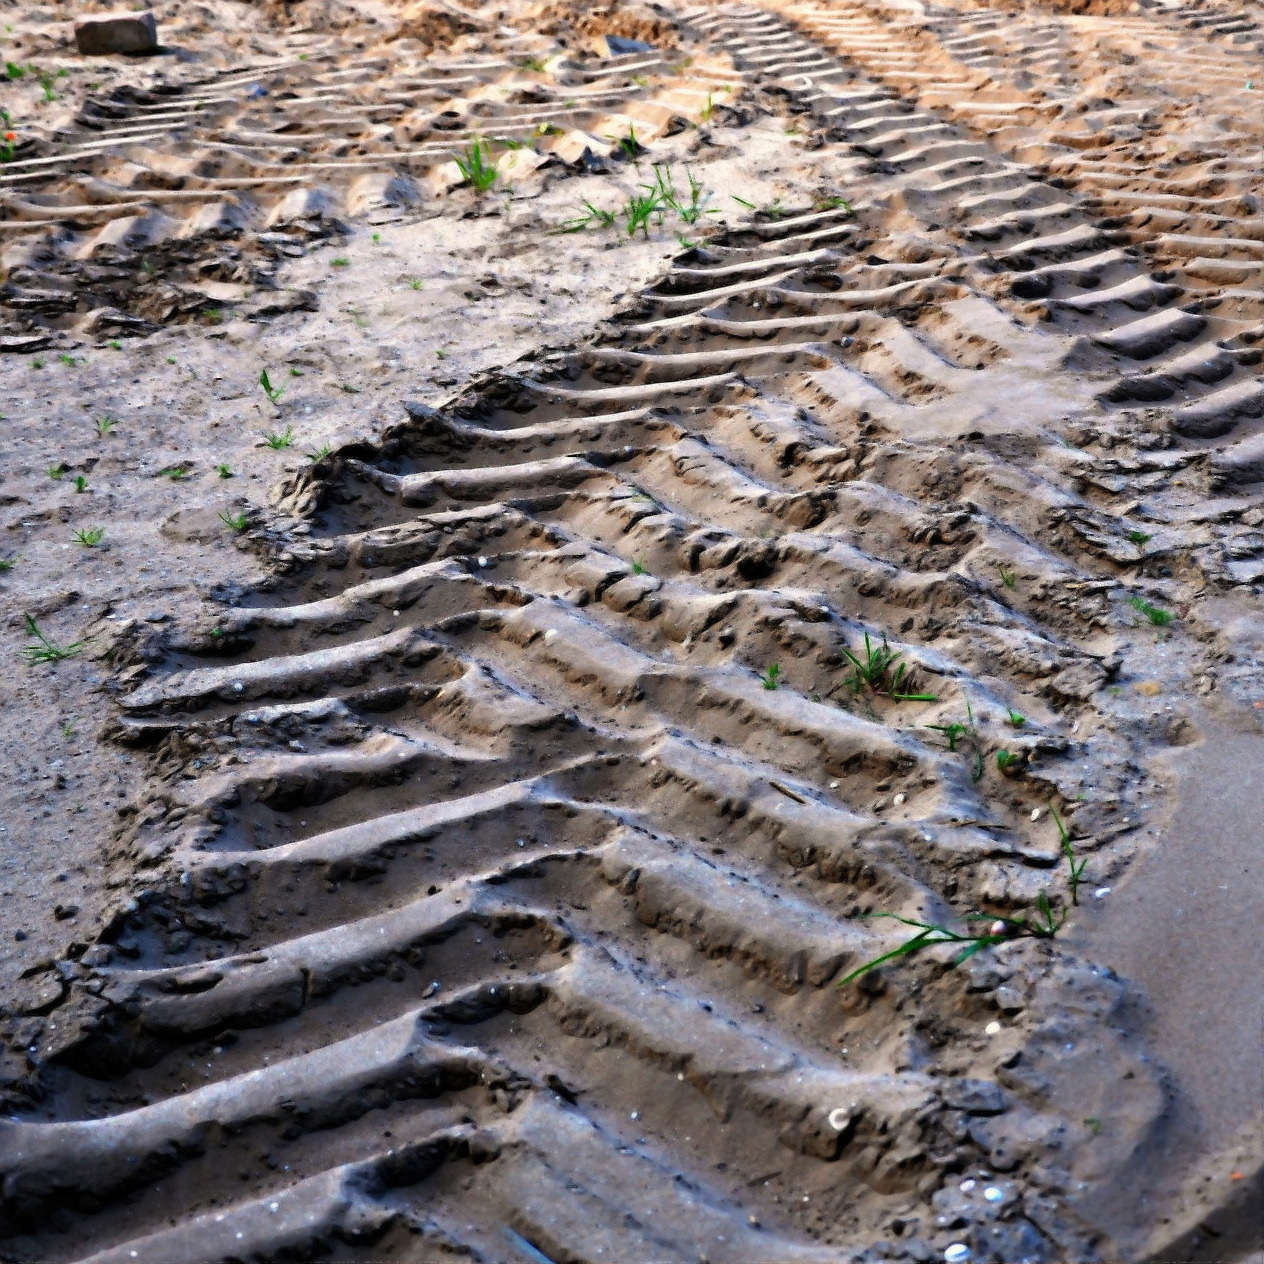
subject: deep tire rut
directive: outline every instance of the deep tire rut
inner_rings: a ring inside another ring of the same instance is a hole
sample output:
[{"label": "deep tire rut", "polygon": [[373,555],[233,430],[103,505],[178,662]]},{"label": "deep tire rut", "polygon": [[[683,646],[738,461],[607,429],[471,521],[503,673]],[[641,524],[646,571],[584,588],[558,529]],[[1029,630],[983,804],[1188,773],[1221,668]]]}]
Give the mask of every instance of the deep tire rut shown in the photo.
[{"label": "deep tire rut", "polygon": [[[680,29],[785,107],[855,205],[778,206],[691,249],[581,348],[543,352],[290,481],[258,542],[277,558],[276,585],[242,602],[120,637],[120,738],[152,752],[152,793],[128,825],[120,853],[141,877],[101,943],[67,967],[66,1038],[48,1030],[28,1052],[46,1098],[1,1126],[3,1230],[16,1257],[99,1261],[357,1258],[800,1260],[939,1258],[953,1242],[993,1261],[1118,1258],[1106,1227],[1079,1213],[1081,1191],[1139,1164],[1163,1130],[1170,1089],[1122,1018],[1127,985],[1053,941],[1016,940],[955,970],[923,957],[838,992],[833,983],[901,938],[867,911],[938,921],[976,909],[1013,916],[1067,890],[1053,802],[1097,886],[1109,886],[1141,845],[1157,792],[1146,752],[1182,738],[1181,717],[1134,698],[1138,680],[1248,695],[1259,677],[1192,604],[1207,589],[1244,595],[1264,576],[1258,324],[1263,238],[1245,138],[1227,137],[1216,170],[1138,174],[1131,146],[1200,126],[1174,97],[1075,112],[1113,48],[1080,20],[1048,13],[801,4],[682,13]],[[1109,37],[1182,50],[1192,76],[1246,77],[1256,26],[1223,9],[1152,6],[1115,20]],[[866,633],[905,655],[907,701],[846,683]],[[1140,632],[1134,599],[1178,615],[1162,642]]]}]

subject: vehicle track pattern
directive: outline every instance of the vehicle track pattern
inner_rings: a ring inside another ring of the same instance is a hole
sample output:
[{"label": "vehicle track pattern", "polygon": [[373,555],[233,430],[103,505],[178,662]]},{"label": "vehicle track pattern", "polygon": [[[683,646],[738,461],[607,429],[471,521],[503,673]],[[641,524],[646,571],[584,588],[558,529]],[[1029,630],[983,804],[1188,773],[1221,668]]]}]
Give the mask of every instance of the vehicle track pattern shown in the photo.
[{"label": "vehicle track pattern", "polygon": [[[119,739],[150,751],[154,787],[119,839],[137,880],[104,939],[58,973],[62,1037],[45,1028],[28,1052],[43,1100],[1,1127],[4,1229],[20,1259],[467,1258],[494,1260],[939,1258],[951,1242],[988,1261],[1113,1258],[1107,1230],[1077,1214],[1078,1193],[1144,1156],[1163,1128],[1170,1087],[1119,1018],[1127,985],[1054,942],[1019,939],[952,972],[924,958],[839,993],[837,978],[900,941],[871,911],[938,920],[975,909],[1017,914],[1046,890],[1065,903],[1054,802],[1098,883],[1113,879],[1142,843],[1147,750],[1181,737],[1169,716],[1117,697],[1141,677],[1249,694],[1260,678],[1192,608],[1206,588],[1249,594],[1264,572],[1252,456],[1257,410],[1248,192],[1234,192],[1231,161],[1210,191],[1178,190],[1190,173],[1111,184],[1098,150],[1064,145],[1063,105],[1095,71],[1084,19],[1028,11],[1012,26],[985,11],[797,5],[688,11],[679,24],[775,96],[822,166],[866,178],[854,203],[766,209],[691,249],[582,347],[542,353],[487,377],[437,409],[418,404],[380,443],[338,451],[278,490],[274,518],[253,534],[276,560],[276,586],[160,630],[130,628],[118,639]],[[905,655],[910,702],[848,683],[866,632]],[[989,104],[980,84],[1027,46],[1027,99]],[[1161,646],[1137,635],[1131,597],[1162,602],[1181,616]],[[1218,11],[1144,10],[1147,39]],[[1255,37],[1216,17],[1214,39]],[[1135,140],[1117,120],[1118,168]]]}]

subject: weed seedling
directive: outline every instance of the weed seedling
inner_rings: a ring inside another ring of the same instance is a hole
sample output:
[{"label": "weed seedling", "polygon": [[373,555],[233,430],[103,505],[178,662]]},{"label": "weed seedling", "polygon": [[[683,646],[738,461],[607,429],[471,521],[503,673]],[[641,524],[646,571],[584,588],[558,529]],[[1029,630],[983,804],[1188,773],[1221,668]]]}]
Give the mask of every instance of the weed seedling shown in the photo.
[{"label": "weed seedling", "polygon": [[53,77],[45,73],[40,75],[40,81],[44,96],[45,102],[51,103],[57,99],[53,87]]},{"label": "weed seedling", "polygon": [[160,471],[160,475],[177,482],[186,479],[189,475],[188,469],[183,465],[175,465],[177,466],[167,467]]},{"label": "weed seedling", "polygon": [[712,117],[714,106],[711,92],[708,94],[706,104],[700,111],[699,118],[701,124],[709,124]]},{"label": "weed seedling", "polygon": [[1155,627],[1165,627],[1173,621],[1174,615],[1169,611],[1157,607],[1140,597],[1133,597],[1130,601],[1130,605],[1145,617]]},{"label": "weed seedling", "polygon": [[14,554],[9,557],[4,559],[0,559],[0,573],[6,573],[12,570],[20,558],[20,554]]},{"label": "weed seedling", "polygon": [[650,217],[658,212],[661,220],[661,203],[657,193],[652,192],[644,195],[635,195],[630,197],[624,209],[624,214],[627,220],[627,236],[632,239],[639,228],[645,237],[648,241],[648,228]]},{"label": "weed seedling", "polygon": [[423,281],[419,279],[412,279],[409,283],[411,289],[418,291],[422,290],[424,285]]},{"label": "weed seedling", "polygon": [[839,981],[837,986],[843,987],[889,961],[912,955],[927,948],[946,943],[961,945],[961,950],[950,963],[955,968],[984,948],[1014,938],[1028,937],[1053,939],[1066,917],[1055,921],[1047,895],[1042,891],[1037,898],[1037,914],[1032,918],[997,918],[990,914],[974,913],[964,915],[960,920],[966,923],[979,922],[991,923],[984,933],[959,933],[942,924],[927,923],[885,912],[860,915],[867,919],[892,919],[918,930],[915,935],[896,948],[864,964]]},{"label": "weed seedling", "polygon": [[298,378],[303,376],[302,370],[292,365],[289,370],[290,376]]},{"label": "weed seedling", "polygon": [[25,614],[26,633],[36,638],[36,643],[25,646],[19,651],[22,658],[29,663],[55,663],[77,655],[83,648],[83,642],[76,642],[66,646],[59,646],[48,638],[38,627],[31,615]]},{"label": "weed seedling", "polygon": [[[361,393],[361,388],[345,382],[340,384],[340,389],[346,393]],[[446,358],[446,353],[440,353],[440,359]]]},{"label": "weed seedling", "polygon": [[63,364],[67,365],[69,367],[74,367],[76,363],[76,358],[67,353],[62,353],[59,357]]},{"label": "weed seedling", "polygon": [[241,512],[235,514],[222,512],[218,512],[218,518],[230,529],[238,533],[245,531],[248,525],[247,513]]},{"label": "weed seedling", "polygon": [[96,547],[104,537],[105,531],[103,527],[98,526],[76,530],[73,534],[76,541],[86,547]]},{"label": "weed seedling", "polygon": [[855,214],[854,209],[848,201],[840,196],[834,196],[819,197],[815,204],[815,210],[822,211],[843,208],[850,214]]},{"label": "weed seedling", "polygon": [[1067,860],[1069,872],[1068,879],[1071,890],[1073,905],[1078,905],[1078,889],[1084,880],[1083,875],[1087,865],[1087,858],[1076,860],[1069,833],[1050,800],[1048,806],[1059,832],[1062,851]]},{"label": "weed seedling", "polygon": [[957,743],[961,736],[967,732],[967,726],[959,722],[955,722],[947,725],[924,725],[926,728],[942,732],[948,741],[948,748],[950,752],[955,752],[957,748]]},{"label": "weed seedling", "polygon": [[535,57],[530,57],[522,62],[520,68],[529,71],[537,73],[545,73],[546,69],[546,64],[543,59]]},{"label": "weed seedling", "polygon": [[757,209],[754,203],[747,200],[736,195],[730,195],[734,200],[744,207],[753,212]]},{"label": "weed seedling", "polygon": [[39,370],[44,368],[46,363],[43,357],[38,356],[33,358],[31,363],[33,369]]},{"label": "weed seedling", "polygon": [[998,770],[1005,772],[1006,770],[1016,766],[1021,762],[1021,757],[1005,749],[997,750],[996,759]]},{"label": "weed seedling", "polygon": [[590,226],[604,228],[612,226],[618,217],[618,212],[604,210],[596,207],[589,201],[585,200],[583,204],[585,209],[585,213],[562,222],[554,232],[559,233],[573,233],[586,230]]},{"label": "weed seedling", "polygon": [[68,467],[63,463],[59,463],[48,468],[47,473],[50,478],[54,480],[60,480],[68,471]]},{"label": "weed seedling", "polygon": [[272,450],[280,450],[288,448],[293,444],[293,426],[287,426],[286,430],[280,433],[272,432],[265,433],[264,437],[267,444]]},{"label": "weed seedling", "polygon": [[634,559],[632,563],[632,571],[634,575],[644,575],[648,573],[647,569],[640,559]]},{"label": "weed seedling", "polygon": [[381,236],[379,232],[373,232],[371,239],[374,244],[380,244]]},{"label": "weed seedling", "polygon": [[11,61],[6,61],[6,72],[7,78],[11,80],[19,80],[25,76],[26,70],[18,64]]},{"label": "weed seedling", "polygon": [[318,462],[331,454],[333,448],[328,444],[324,444],[320,448],[308,450],[306,454],[307,458],[314,463]]},{"label": "weed seedling", "polygon": [[331,266],[338,268],[344,268],[350,266],[350,259],[346,257],[336,257],[331,260]]},{"label": "weed seedling", "polygon": [[116,351],[122,351],[122,345],[119,340],[111,340],[108,345],[112,349]]},{"label": "weed seedling", "polygon": [[171,356],[166,357],[168,364],[173,365],[177,365],[177,360]]},{"label": "weed seedling", "polygon": [[1092,1116],[1084,1118],[1083,1123],[1095,1137],[1100,1136],[1105,1126],[1099,1117]]},{"label": "weed seedling", "polygon": [[222,479],[227,479],[233,477],[234,473],[230,466],[226,463],[220,463],[215,466],[218,476]]},{"label": "weed seedling", "polygon": [[865,631],[864,660],[843,646],[843,653],[853,665],[853,672],[845,683],[857,693],[866,687],[876,693],[884,693],[897,701],[938,701],[937,695],[902,693],[900,687],[906,673],[906,664],[901,663],[892,675],[891,669],[904,654],[891,650],[884,634],[881,646],[873,646],[870,635]]},{"label": "weed seedling", "polygon": [[1022,728],[1027,723],[1027,718],[1011,708],[1007,707],[1007,718],[1009,723],[1016,728]]},{"label": "weed seedling", "polygon": [[64,739],[69,740],[73,737],[74,731],[77,723],[78,717],[73,717],[62,726],[62,734]]},{"label": "weed seedling", "polygon": [[768,667],[767,671],[759,678],[764,689],[769,690],[775,690],[779,688],[779,680],[781,670],[779,664],[775,663]]},{"label": "weed seedling", "polygon": [[76,493],[83,493],[87,491],[88,487],[88,481],[85,475],[77,475],[74,480]]},{"label": "weed seedling", "polygon": [[99,437],[105,437],[114,429],[117,424],[117,420],[107,415],[97,419],[95,423],[95,427]]},{"label": "weed seedling", "polygon": [[628,160],[634,162],[639,158],[643,148],[636,138],[634,125],[630,123],[627,136],[622,138],[608,137],[613,140],[617,139],[619,149]]},{"label": "weed seedling", "polygon": [[1139,548],[1146,544],[1152,537],[1152,533],[1147,533],[1138,529],[1133,529],[1128,532],[1127,539]]},{"label": "weed seedling", "polygon": [[1012,590],[1016,588],[1016,576],[1014,572],[1006,570],[1004,567],[998,564],[998,569],[1002,582],[1007,589]]},{"label": "weed seedling", "polygon": [[274,388],[270,380],[268,372],[266,368],[262,370],[259,381],[269,401],[275,406],[285,391],[285,386]]},{"label": "weed seedling", "polygon": [[455,160],[465,182],[469,183],[479,195],[494,186],[499,174],[494,164],[488,162],[489,154],[484,143],[477,136],[467,147],[463,155],[458,155]]},{"label": "weed seedling", "polygon": [[436,355],[439,360],[446,360],[448,357],[448,352],[442,349],[436,349]]}]

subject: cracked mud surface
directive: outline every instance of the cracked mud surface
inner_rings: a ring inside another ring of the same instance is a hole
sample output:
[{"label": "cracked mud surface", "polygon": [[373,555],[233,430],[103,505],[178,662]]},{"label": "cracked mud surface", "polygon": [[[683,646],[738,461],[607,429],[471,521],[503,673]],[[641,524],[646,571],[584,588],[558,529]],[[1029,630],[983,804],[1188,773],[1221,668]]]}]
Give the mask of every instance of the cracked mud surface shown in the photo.
[{"label": "cracked mud surface", "polygon": [[[227,6],[159,13],[166,57],[78,68],[59,9],[13,12],[24,65],[77,67],[45,92],[28,73],[14,159],[0,168],[10,555],[7,643],[24,645],[24,614],[80,656],[10,676],[4,890],[31,926],[5,938],[0,1248],[12,1260],[1201,1260],[1258,1258],[1263,1200],[1257,963],[1239,961],[1263,882],[1249,805],[1264,690],[1257,601],[1264,568],[1258,137],[1250,79],[1261,45],[1254,10],[1205,5],[983,7],[847,3],[698,7]],[[959,966],[934,949],[839,990],[834,983],[903,938],[874,911],[927,920],[1029,916],[1043,892],[1068,919],[1055,939],[1011,938]],[[613,210],[663,169],[710,192],[700,215],[555,234],[585,203]],[[488,137],[501,175],[480,198],[453,159]],[[854,681],[866,635],[902,655],[903,677]],[[1076,906],[1051,804],[1088,869]],[[1227,1004],[1199,996],[1234,972]]]}]

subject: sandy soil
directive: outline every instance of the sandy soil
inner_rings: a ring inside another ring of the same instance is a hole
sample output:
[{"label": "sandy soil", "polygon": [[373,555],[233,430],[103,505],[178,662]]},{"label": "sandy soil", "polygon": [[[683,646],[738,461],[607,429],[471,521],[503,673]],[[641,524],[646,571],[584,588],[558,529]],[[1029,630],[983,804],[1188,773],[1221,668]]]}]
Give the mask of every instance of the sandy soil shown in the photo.
[{"label": "sandy soil", "polygon": [[[4,652],[0,963],[0,1255],[11,1260],[405,1259],[560,1260],[1256,1260],[1264,1249],[1259,970],[1242,962],[1264,891],[1250,796],[1264,694],[1257,600],[1264,574],[1260,241],[1253,72],[1261,40],[1247,10],[1164,5],[717,7],[300,3],[252,7],[220,1],[159,9],[162,55],[79,60],[64,6],[5,9],[14,151],[0,169]],[[834,985],[908,936],[879,912],[972,931],[1001,918],[998,940],[953,969],[954,949],[934,948]],[[866,637],[903,657],[861,679]],[[674,189],[635,232],[630,199]],[[498,167],[481,194],[466,177],[480,154]]]}]

